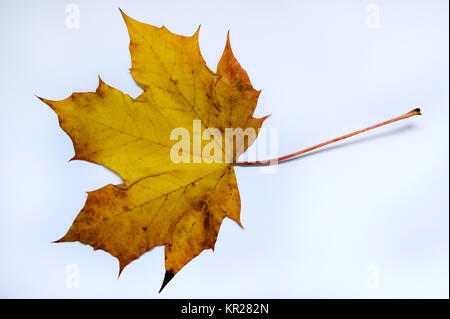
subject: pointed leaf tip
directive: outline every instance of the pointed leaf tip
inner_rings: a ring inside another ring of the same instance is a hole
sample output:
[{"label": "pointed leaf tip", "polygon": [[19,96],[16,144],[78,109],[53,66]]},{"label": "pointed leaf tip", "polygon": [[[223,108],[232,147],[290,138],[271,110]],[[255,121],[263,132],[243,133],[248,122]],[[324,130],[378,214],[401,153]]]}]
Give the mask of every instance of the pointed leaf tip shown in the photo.
[{"label": "pointed leaf tip", "polygon": [[41,101],[45,103],[46,103],[46,99],[41,97],[37,95],[34,96],[39,99]]},{"label": "pointed leaf tip", "polygon": [[60,239],[50,242],[53,243],[60,243],[65,242],[65,236],[61,237]]},{"label": "pointed leaf tip", "polygon": [[231,49],[230,38],[230,30],[228,30],[227,33],[226,47],[229,47],[227,48]]},{"label": "pointed leaf tip", "polygon": [[121,264],[119,264],[119,270],[117,279],[119,279],[123,270],[124,270],[125,266],[124,266]]},{"label": "pointed leaf tip", "polygon": [[161,292],[168,283],[172,280],[175,275],[172,269],[169,269],[171,270],[165,272],[165,274],[163,282],[161,287],[158,293],[162,293]]},{"label": "pointed leaf tip", "polygon": [[119,10],[122,16],[126,23],[127,20],[132,20],[120,7]]},{"label": "pointed leaf tip", "polygon": [[192,37],[197,38],[198,38],[201,26],[201,23],[196,30]]},{"label": "pointed leaf tip", "polygon": [[98,90],[101,86],[105,85],[105,83],[101,78],[99,74],[97,74],[98,76],[98,84],[97,88]]},{"label": "pointed leaf tip", "polygon": [[119,258],[118,257],[119,261],[119,271],[117,279],[119,279],[122,273],[125,268],[130,262],[124,261]]}]

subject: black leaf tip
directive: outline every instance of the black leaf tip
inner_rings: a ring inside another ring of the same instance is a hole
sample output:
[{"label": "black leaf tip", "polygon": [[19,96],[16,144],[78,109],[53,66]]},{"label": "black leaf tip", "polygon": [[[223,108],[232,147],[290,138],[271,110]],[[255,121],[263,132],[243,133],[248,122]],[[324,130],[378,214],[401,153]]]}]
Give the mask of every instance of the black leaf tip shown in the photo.
[{"label": "black leaf tip", "polygon": [[169,269],[171,270],[165,272],[165,274],[163,282],[161,287],[158,293],[162,293],[161,292],[164,288],[173,278],[175,274],[174,273],[172,269]]}]

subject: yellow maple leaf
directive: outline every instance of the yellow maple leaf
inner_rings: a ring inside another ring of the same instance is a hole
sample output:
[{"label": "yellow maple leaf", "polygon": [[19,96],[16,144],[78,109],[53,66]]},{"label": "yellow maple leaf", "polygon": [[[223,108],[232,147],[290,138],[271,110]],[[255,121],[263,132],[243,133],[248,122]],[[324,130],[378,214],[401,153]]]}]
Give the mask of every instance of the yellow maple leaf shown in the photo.
[{"label": "yellow maple leaf", "polygon": [[[62,129],[71,137],[75,150],[74,159],[87,161],[105,166],[119,174],[124,183],[120,185],[109,185],[89,193],[85,206],[79,213],[66,235],[55,242],[70,242],[77,241],[108,252],[119,260],[119,276],[126,265],[156,246],[165,246],[165,275],[160,291],[187,263],[206,249],[213,249],[223,220],[226,216],[240,225],[240,198],[233,166],[263,165],[286,160],[384,125],[422,114],[418,108],[397,117],[278,158],[251,162],[236,161],[257,138],[258,130],[267,116],[257,119],[253,115],[260,92],[253,88],[247,74],[234,57],[228,35],[224,51],[215,73],[208,68],[200,52],[198,40],[199,29],[190,37],[173,34],[164,27],[159,28],[133,20],[122,12],[130,37],[130,50],[132,62],[131,74],[144,92],[135,99],[107,85],[100,78],[97,91],[87,93],[74,93],[67,99],[56,101],[40,98],[56,112]],[[174,142],[178,135],[182,137],[179,143]],[[180,148],[174,147],[183,142]]]},{"label": "yellow maple leaf", "polygon": [[252,116],[260,93],[252,87],[247,74],[234,57],[228,36],[225,48],[216,72],[211,71],[207,66],[200,52],[198,40],[199,29],[190,37],[173,34],[163,26],[159,28],[133,20],[122,12],[130,37],[130,50],[132,62],[131,74],[144,92],[135,99],[106,84],[100,79],[97,91],[88,93],[73,93],[69,98],[59,101],[41,99],[57,113],[61,127],[72,139],[75,150],[74,159],[100,164],[113,170],[123,179],[123,185],[108,185],[98,190],[89,192],[85,206],[78,215],[66,235],[56,242],[70,242],[77,241],[108,252],[119,260],[120,268],[119,273],[130,263],[155,246],[164,245],[166,273],[161,290],[180,269],[205,249],[213,248],[222,222],[226,216],[240,225],[240,197],[232,163],[253,143],[256,136],[250,137],[227,153],[223,146],[227,137],[222,137],[220,151],[225,160],[221,162],[205,161],[205,152],[201,152],[206,141],[202,140],[200,148],[190,151],[187,162],[174,163],[169,154],[175,142],[170,138],[174,128],[183,128],[189,132],[191,146],[196,143],[193,121],[200,120],[202,130],[213,127],[223,133],[227,128],[259,129],[266,117],[257,119]]}]

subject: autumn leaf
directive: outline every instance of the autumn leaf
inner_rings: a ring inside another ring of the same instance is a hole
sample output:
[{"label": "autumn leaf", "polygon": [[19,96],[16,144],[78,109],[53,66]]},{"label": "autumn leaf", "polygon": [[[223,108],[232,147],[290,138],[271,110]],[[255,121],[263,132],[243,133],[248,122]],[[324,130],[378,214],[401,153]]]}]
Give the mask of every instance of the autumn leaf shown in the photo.
[{"label": "autumn leaf", "polygon": [[[56,242],[80,242],[108,252],[119,260],[119,275],[127,265],[155,246],[165,246],[165,275],[160,291],[187,263],[206,249],[213,249],[223,220],[228,217],[240,225],[240,196],[233,166],[263,165],[285,160],[384,125],[420,114],[420,109],[415,109],[401,116],[275,159],[241,162],[237,160],[256,139],[258,131],[266,117],[258,118],[253,117],[260,91],[253,89],[247,74],[234,57],[228,34],[224,51],[215,72],[208,68],[200,52],[198,40],[199,30],[189,37],[173,34],[164,27],[159,28],[134,20],[122,13],[129,32],[132,67],[129,71],[144,93],[134,99],[100,80],[96,92],[74,93],[67,99],[56,101],[40,98],[56,112],[61,127],[72,139],[75,150],[74,160],[83,160],[102,165],[116,172],[124,180],[122,185],[109,185],[88,193],[87,201],[67,233]],[[174,150],[174,132],[185,137],[188,147]],[[226,134],[230,128],[234,134]],[[245,134],[248,130],[254,134]]]},{"label": "autumn leaf", "polygon": [[[133,20],[122,12],[130,37],[130,50],[132,62],[131,74],[144,92],[135,99],[106,84],[100,79],[98,89],[92,93],[73,93],[69,98],[59,101],[41,99],[57,113],[61,127],[72,139],[76,151],[73,159],[87,161],[109,167],[123,179],[123,185],[110,185],[88,193],[88,199],[67,233],[56,242],[70,242],[77,241],[108,252],[119,260],[120,267],[119,274],[128,264],[156,246],[165,246],[165,277],[161,289],[191,260],[203,251],[214,247],[221,224],[226,216],[240,225],[240,198],[234,170],[232,164],[254,140],[247,140],[241,149],[235,148],[229,161],[207,163],[200,161],[202,154],[194,149],[189,155],[190,163],[175,163],[171,160],[170,151],[175,142],[169,138],[174,128],[184,128],[190,132],[191,146],[194,142],[193,120],[201,120],[202,129],[216,128],[222,133],[226,128],[259,129],[265,118],[255,119],[253,115],[260,92],[253,88],[247,74],[234,57],[228,36],[223,54],[214,73],[208,68],[200,52],[198,40],[199,30],[189,37],[174,34],[164,27],[159,28]],[[202,141],[201,151],[207,141]]]}]

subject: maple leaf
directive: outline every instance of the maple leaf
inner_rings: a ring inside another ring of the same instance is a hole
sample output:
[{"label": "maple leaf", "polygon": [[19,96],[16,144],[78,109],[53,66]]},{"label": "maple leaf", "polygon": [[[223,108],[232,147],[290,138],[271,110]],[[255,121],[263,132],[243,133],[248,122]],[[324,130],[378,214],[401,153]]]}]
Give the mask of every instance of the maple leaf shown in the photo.
[{"label": "maple leaf", "polygon": [[[135,99],[106,84],[99,78],[99,85],[95,92],[74,93],[66,99],[57,101],[40,98],[56,112],[61,127],[72,139],[75,150],[74,160],[83,160],[102,165],[116,172],[124,180],[122,185],[109,185],[88,193],[88,198],[66,235],[55,242],[70,242],[77,241],[108,252],[119,260],[119,275],[128,264],[156,246],[165,246],[165,275],[160,291],[187,263],[206,249],[213,249],[223,220],[228,217],[240,225],[240,197],[233,166],[265,165],[285,160],[384,125],[421,114],[418,108],[395,118],[275,159],[243,162],[236,161],[257,138],[258,131],[267,116],[254,119],[253,115],[260,92],[253,88],[247,74],[234,57],[228,34],[224,51],[215,73],[208,68],[200,52],[198,40],[199,29],[190,37],[173,34],[164,27],[159,28],[133,20],[121,11],[129,32],[132,64],[131,74],[144,92]],[[181,127],[187,134],[189,145],[195,145],[188,151],[181,149],[184,160],[175,162],[172,157],[173,143],[172,133]],[[240,128],[230,136],[226,130]],[[202,126],[199,132],[195,128],[196,121]],[[199,135],[203,130],[211,140]],[[247,128],[255,134],[246,135]]]},{"label": "maple leaf", "polygon": [[253,143],[256,137],[245,140],[245,145],[234,148],[229,161],[220,163],[195,163],[203,155],[193,150],[189,155],[191,163],[174,163],[170,157],[170,150],[174,143],[170,138],[172,129],[182,127],[189,131],[192,145],[195,134],[192,127],[193,120],[201,120],[202,129],[215,128],[222,132],[227,128],[259,129],[266,117],[257,119],[252,116],[260,93],[252,87],[248,75],[234,57],[228,35],[224,51],[215,73],[208,68],[200,52],[198,40],[199,28],[191,38],[174,34],[164,27],[159,28],[133,20],[121,11],[129,32],[132,65],[131,74],[144,93],[134,99],[100,80],[96,92],[74,93],[66,99],[58,101],[43,99],[58,115],[60,126],[72,139],[76,155],[71,159],[87,161],[105,166],[117,173],[123,179],[123,185],[109,185],[88,193],[86,204],[74,221],[68,232],[56,242],[70,242],[77,241],[108,252],[119,260],[119,276],[126,265],[156,246],[165,245],[165,267],[166,271],[161,290],[181,268],[205,249],[213,249],[223,218],[228,217],[240,225],[240,197],[232,163]]}]

